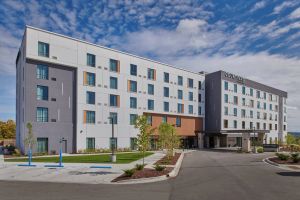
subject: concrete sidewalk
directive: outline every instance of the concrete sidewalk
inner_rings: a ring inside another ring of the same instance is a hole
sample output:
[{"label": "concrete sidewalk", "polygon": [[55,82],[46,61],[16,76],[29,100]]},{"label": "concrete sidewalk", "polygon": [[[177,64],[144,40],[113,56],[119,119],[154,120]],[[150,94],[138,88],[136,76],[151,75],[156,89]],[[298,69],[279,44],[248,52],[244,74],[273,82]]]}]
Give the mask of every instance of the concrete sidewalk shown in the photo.
[{"label": "concrete sidewalk", "polygon": [[[104,183],[107,184],[111,183],[111,181],[122,174],[123,174],[123,170],[132,168],[138,163],[142,163],[142,159],[128,164],[90,163],[64,163],[64,168],[47,168],[43,166],[49,164],[55,164],[53,163],[33,163],[37,165],[36,167],[22,167],[16,166],[21,163],[6,162],[3,166],[0,166],[0,180],[8,180],[29,181],[50,182],[73,183],[96,184]],[[150,166],[160,159],[166,155],[161,152],[157,152],[145,158],[145,163]],[[112,169],[100,169],[90,168],[90,166],[112,166]]]}]

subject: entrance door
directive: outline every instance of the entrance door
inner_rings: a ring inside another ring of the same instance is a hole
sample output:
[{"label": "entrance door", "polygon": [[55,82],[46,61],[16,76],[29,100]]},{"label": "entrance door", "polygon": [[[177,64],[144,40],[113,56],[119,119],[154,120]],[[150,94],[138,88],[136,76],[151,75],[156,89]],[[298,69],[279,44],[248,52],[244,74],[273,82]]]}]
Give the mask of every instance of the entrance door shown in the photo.
[{"label": "entrance door", "polygon": [[214,137],[209,137],[209,148],[214,148],[215,146],[214,141]]}]

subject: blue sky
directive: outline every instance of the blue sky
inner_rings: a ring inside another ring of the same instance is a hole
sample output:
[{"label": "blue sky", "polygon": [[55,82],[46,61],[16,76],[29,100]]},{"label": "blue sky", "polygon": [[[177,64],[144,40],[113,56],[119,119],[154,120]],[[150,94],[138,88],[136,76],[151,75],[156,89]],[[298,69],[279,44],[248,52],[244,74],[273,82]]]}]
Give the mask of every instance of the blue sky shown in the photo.
[{"label": "blue sky", "polygon": [[300,77],[300,1],[296,0],[277,1],[273,0],[251,1],[223,0],[207,1],[150,1],[92,1],[18,0],[1,0],[0,9],[0,119],[4,120],[15,117],[15,60],[24,29],[26,24],[85,40],[150,58],[195,71],[205,71],[210,72],[221,69],[246,77],[289,92],[288,131],[300,131]]}]

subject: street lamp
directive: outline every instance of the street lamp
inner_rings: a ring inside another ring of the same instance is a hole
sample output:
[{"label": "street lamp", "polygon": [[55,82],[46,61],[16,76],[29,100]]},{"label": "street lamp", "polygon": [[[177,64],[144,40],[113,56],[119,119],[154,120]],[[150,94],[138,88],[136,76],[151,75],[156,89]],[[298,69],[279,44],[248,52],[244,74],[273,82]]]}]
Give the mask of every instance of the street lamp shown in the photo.
[{"label": "street lamp", "polygon": [[111,156],[111,162],[116,162],[115,146],[115,142],[114,131],[114,121],[112,116],[111,116],[107,118],[111,121],[112,127],[112,131],[111,146],[112,153]]}]

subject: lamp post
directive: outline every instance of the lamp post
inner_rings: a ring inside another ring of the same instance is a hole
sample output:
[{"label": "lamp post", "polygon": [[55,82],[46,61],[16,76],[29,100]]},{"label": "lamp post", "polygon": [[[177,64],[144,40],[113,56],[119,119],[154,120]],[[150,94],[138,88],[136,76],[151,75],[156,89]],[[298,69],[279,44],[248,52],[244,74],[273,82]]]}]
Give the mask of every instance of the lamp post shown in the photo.
[{"label": "lamp post", "polygon": [[256,153],[256,138],[255,127],[253,127],[253,131],[254,137],[253,142],[254,144],[253,143],[254,149],[254,153]]},{"label": "lamp post", "polygon": [[114,121],[112,116],[108,117],[108,119],[110,119],[112,127],[112,131],[111,146],[112,153],[111,156],[111,162],[116,162],[115,146],[115,142],[114,131]]}]

